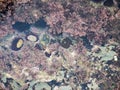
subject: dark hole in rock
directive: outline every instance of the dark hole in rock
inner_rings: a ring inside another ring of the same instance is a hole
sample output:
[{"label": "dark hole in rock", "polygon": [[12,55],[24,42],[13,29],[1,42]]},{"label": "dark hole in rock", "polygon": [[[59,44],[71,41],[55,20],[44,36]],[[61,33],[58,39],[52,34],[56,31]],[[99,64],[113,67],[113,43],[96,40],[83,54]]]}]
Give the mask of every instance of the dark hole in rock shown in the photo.
[{"label": "dark hole in rock", "polygon": [[88,90],[88,88],[87,83],[83,83],[85,84],[81,84],[82,89],[80,90]]},{"label": "dark hole in rock", "polygon": [[59,57],[59,53],[58,51],[54,54],[58,57]]},{"label": "dark hole in rock", "polygon": [[56,40],[55,39],[51,39],[50,42],[50,44],[52,44],[56,43]]},{"label": "dark hole in rock", "polygon": [[12,88],[8,82],[4,83],[5,87],[9,87],[10,90],[12,90]]},{"label": "dark hole in rock", "polygon": [[106,6],[110,7],[114,5],[114,4],[113,0],[107,0],[102,4],[105,6]]},{"label": "dark hole in rock", "polygon": [[37,43],[35,46],[36,49],[40,50],[44,50],[44,48],[42,47],[43,46]]},{"label": "dark hole in rock", "polygon": [[32,80],[28,80],[28,79],[23,82],[27,83],[31,81]]},{"label": "dark hole in rock", "polygon": [[7,78],[8,83],[9,82],[13,82],[13,78]]},{"label": "dark hole in rock", "polygon": [[99,86],[100,90],[105,90],[105,87],[104,89],[105,85],[106,84],[101,83],[97,86]]},{"label": "dark hole in rock", "polygon": [[89,31],[91,32],[87,32],[87,38],[90,42],[91,41],[95,38],[96,35],[95,32]]},{"label": "dark hole in rock", "polygon": [[105,0],[91,0],[96,3],[99,3]]},{"label": "dark hole in rock", "polygon": [[112,39],[114,37],[110,34],[109,34],[105,37],[108,39]]},{"label": "dark hole in rock", "polygon": [[33,24],[35,27],[40,28],[46,28],[48,26],[45,20],[43,19],[45,18],[41,18]]},{"label": "dark hole in rock", "polygon": [[7,14],[7,10],[3,10],[1,11],[0,12],[1,15],[6,15]]},{"label": "dark hole in rock", "polygon": [[45,52],[45,55],[48,57],[52,56],[51,55],[51,53]]},{"label": "dark hole in rock", "polygon": [[117,3],[120,3],[120,0],[116,0]]},{"label": "dark hole in rock", "polygon": [[12,64],[8,63],[6,63],[6,67],[7,66],[9,70],[12,70]]},{"label": "dark hole in rock", "polygon": [[52,31],[51,35],[52,34],[54,36],[61,37],[63,34],[63,32]]},{"label": "dark hole in rock", "polygon": [[14,4],[15,3],[11,2],[7,4],[6,9],[8,9],[14,5]]},{"label": "dark hole in rock", "polygon": [[110,60],[105,63],[109,65],[110,65],[114,63],[113,60]]},{"label": "dark hole in rock", "polygon": [[83,41],[83,44],[87,49],[91,49],[93,47],[90,43],[87,37],[88,36],[85,36],[81,37]]},{"label": "dark hole in rock", "polygon": [[46,88],[42,88],[42,90],[48,90]]},{"label": "dark hole in rock", "polygon": [[53,80],[47,83],[51,86],[55,86],[53,85],[57,86],[60,86],[61,84],[61,82],[57,82],[56,80]]},{"label": "dark hole in rock", "polygon": [[118,67],[120,67],[120,60],[116,61],[113,62],[115,63],[111,63],[114,65]]},{"label": "dark hole in rock", "polygon": [[70,46],[71,44],[72,46],[72,42],[71,39],[67,38],[66,38],[61,41],[63,42],[60,42],[60,45],[65,48],[69,48]]},{"label": "dark hole in rock", "polygon": [[119,2],[118,7],[120,10],[120,4]]},{"label": "dark hole in rock", "polygon": [[18,22],[14,22],[16,23],[12,25],[13,29],[14,29],[19,32],[23,32],[24,31],[29,30],[31,25],[25,22],[21,22],[17,21]]},{"label": "dark hole in rock", "polygon": [[3,84],[7,87],[11,90],[12,90],[12,88],[10,84],[10,82],[13,82],[13,79],[11,78],[5,78],[8,80]]}]

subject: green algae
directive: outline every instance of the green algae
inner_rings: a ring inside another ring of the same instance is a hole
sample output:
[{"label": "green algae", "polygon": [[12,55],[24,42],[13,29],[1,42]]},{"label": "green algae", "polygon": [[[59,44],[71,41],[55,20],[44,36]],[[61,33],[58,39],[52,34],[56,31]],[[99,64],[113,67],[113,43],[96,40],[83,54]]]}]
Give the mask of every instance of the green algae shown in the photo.
[{"label": "green algae", "polygon": [[37,83],[37,81],[31,81],[29,85],[29,86],[28,90],[33,90],[32,87],[33,89],[33,85]]},{"label": "green algae", "polygon": [[11,85],[13,89],[14,90],[20,90],[21,86],[15,81],[13,81],[12,85]]},{"label": "green algae", "polygon": [[5,83],[6,81],[7,83],[7,80],[5,76],[1,78],[1,81]]},{"label": "green algae", "polygon": [[50,40],[49,39],[50,37],[46,34],[44,34],[42,38],[42,42],[43,41],[46,43],[44,44],[48,44]]},{"label": "green algae", "polygon": [[47,90],[51,90],[51,87],[46,83],[34,81],[30,82],[28,90],[33,90],[34,87],[35,89],[36,90],[45,90],[43,89]]},{"label": "green algae", "polygon": [[50,38],[47,34],[43,34],[40,39],[40,44],[44,46],[47,46],[50,42]]},{"label": "green algae", "polygon": [[100,52],[97,53],[93,52],[87,52],[88,55],[91,55],[95,57],[102,58],[99,60],[107,62],[108,61],[113,59],[114,55],[116,55],[116,52],[111,49],[115,47],[115,46],[110,45],[112,46],[102,47],[104,46],[99,47],[100,51]]},{"label": "green algae", "polygon": [[42,83],[37,83],[35,86],[35,90],[51,90],[51,87],[46,83],[44,83],[40,82]]},{"label": "green algae", "polygon": [[20,84],[13,79],[11,78],[9,78],[5,75],[4,74],[2,78],[1,76],[1,82],[7,87],[13,90],[20,90],[21,86]]}]

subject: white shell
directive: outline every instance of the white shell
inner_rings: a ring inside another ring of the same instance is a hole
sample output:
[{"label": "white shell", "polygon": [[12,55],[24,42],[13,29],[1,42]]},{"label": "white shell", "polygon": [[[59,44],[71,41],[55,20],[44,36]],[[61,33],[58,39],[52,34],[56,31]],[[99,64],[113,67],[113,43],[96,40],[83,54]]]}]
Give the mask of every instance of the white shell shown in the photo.
[{"label": "white shell", "polygon": [[37,41],[37,37],[34,35],[28,35],[27,38],[29,41],[36,42]]},{"label": "white shell", "polygon": [[118,61],[118,58],[115,54],[114,59],[114,61]]}]

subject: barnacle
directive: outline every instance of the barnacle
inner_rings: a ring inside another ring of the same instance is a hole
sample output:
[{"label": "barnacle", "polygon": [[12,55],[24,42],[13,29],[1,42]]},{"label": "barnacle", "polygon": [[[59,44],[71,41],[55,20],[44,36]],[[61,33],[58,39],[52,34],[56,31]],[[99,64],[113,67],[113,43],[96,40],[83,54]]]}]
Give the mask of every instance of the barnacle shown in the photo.
[{"label": "barnacle", "polygon": [[23,45],[24,42],[22,38],[15,38],[12,42],[11,49],[15,51],[17,51],[21,49]]},{"label": "barnacle", "polygon": [[63,42],[60,42],[60,45],[65,48],[69,48],[72,43],[71,39],[67,38],[65,38],[61,41]]}]

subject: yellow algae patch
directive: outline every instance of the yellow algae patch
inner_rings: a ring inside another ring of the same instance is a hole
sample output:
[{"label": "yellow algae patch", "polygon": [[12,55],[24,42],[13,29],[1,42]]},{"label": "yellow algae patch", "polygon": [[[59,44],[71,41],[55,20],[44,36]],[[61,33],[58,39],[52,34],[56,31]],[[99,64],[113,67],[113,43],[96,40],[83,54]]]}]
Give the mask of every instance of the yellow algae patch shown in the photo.
[{"label": "yellow algae patch", "polygon": [[21,49],[24,43],[23,39],[21,38],[15,38],[12,42],[11,49],[15,51],[17,51]]},{"label": "yellow algae patch", "polygon": [[23,40],[21,39],[19,40],[18,41],[16,47],[18,48],[22,47],[23,43]]}]

